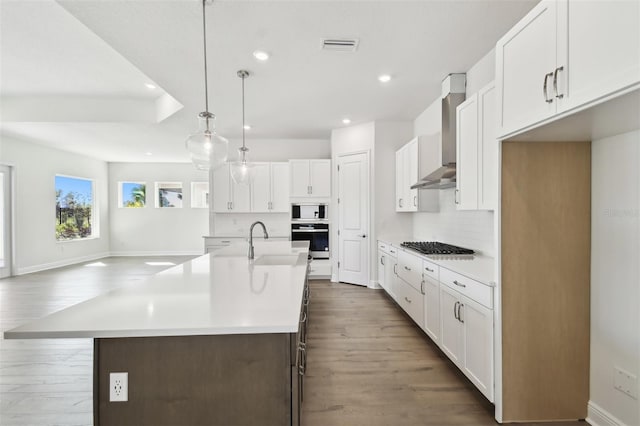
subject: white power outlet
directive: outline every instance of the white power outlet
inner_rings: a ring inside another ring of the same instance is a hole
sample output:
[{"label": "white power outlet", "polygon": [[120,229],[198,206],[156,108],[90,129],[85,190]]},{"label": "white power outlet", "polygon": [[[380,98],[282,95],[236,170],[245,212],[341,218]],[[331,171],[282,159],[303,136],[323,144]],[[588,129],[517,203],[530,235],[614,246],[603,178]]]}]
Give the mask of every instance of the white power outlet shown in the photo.
[{"label": "white power outlet", "polygon": [[128,372],[118,372],[116,373],[110,373],[110,391],[109,402],[124,402],[128,401]]},{"label": "white power outlet", "polygon": [[637,392],[638,386],[637,377],[634,375],[617,367],[614,367],[614,388],[637,400]]}]

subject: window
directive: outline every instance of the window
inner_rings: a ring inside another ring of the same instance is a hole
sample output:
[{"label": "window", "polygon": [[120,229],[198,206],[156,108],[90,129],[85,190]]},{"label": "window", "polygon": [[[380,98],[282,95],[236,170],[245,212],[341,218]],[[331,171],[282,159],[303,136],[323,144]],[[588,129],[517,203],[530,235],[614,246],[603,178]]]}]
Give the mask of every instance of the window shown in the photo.
[{"label": "window", "polygon": [[59,175],[55,175],[56,208],[56,240],[63,241],[81,239],[97,236],[97,230],[94,226],[94,184],[93,180]]},{"label": "window", "polygon": [[156,182],[156,208],[182,208],[182,182]]},{"label": "window", "polygon": [[126,208],[140,208],[145,207],[146,201],[146,184],[143,182],[119,182],[119,207]]},{"label": "window", "polygon": [[209,182],[191,182],[191,208],[209,208]]}]

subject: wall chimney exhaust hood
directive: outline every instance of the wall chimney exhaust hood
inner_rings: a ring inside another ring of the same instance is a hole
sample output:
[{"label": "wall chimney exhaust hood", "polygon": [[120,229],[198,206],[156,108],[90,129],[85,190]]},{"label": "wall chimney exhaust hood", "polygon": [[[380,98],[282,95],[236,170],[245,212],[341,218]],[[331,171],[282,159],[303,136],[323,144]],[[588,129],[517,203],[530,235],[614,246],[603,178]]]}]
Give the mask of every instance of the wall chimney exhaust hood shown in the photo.
[{"label": "wall chimney exhaust hood", "polygon": [[456,183],[456,108],[465,100],[466,84],[466,74],[459,73],[457,74],[449,74],[442,83],[442,108],[441,141],[442,167],[435,170],[421,179],[410,188],[414,189],[442,189],[455,187]]}]

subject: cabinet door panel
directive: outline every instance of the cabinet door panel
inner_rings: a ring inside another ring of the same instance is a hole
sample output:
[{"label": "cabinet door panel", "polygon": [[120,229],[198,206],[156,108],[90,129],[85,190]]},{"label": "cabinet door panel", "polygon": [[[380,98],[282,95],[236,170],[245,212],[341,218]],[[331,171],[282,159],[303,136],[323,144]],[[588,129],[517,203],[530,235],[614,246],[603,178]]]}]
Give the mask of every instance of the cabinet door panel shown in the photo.
[{"label": "cabinet door panel", "polygon": [[401,149],[397,151],[396,150],[395,165],[396,201],[395,208],[397,212],[405,211],[406,203],[405,196],[403,190],[404,186],[404,151],[405,150]]},{"label": "cabinet door panel", "polygon": [[271,212],[289,212],[290,205],[289,204],[289,163],[271,163]]},{"label": "cabinet door panel", "polygon": [[461,298],[462,307],[460,311],[464,326],[463,338],[464,344],[464,367],[463,371],[469,378],[488,399],[493,403],[493,311],[464,297]]},{"label": "cabinet door panel", "polygon": [[457,293],[441,285],[440,288],[440,304],[441,326],[441,348],[452,361],[461,368],[463,363],[462,354],[462,323],[456,317],[456,313],[459,301]]},{"label": "cabinet door panel", "polygon": [[424,298],[424,330],[436,344],[441,345],[440,340],[440,298],[439,285],[438,281],[429,277],[425,277],[424,289],[425,293]]},{"label": "cabinet door panel", "polygon": [[378,251],[377,266],[378,278],[378,282],[383,289],[388,292],[387,287],[387,285],[385,279],[385,266],[386,258],[385,254],[381,251]]},{"label": "cabinet door panel", "polygon": [[498,183],[497,174],[499,153],[498,148],[499,144],[496,138],[496,106],[495,85],[491,84],[481,90],[478,94],[478,111],[479,139],[478,144],[479,168],[478,205],[479,209],[491,210],[495,210],[497,203]]},{"label": "cabinet door panel", "polygon": [[212,172],[213,180],[213,190],[212,194],[213,200],[212,207],[214,212],[219,213],[225,213],[229,212],[229,203],[231,199],[230,186],[230,173],[228,165],[225,165]]},{"label": "cabinet door panel", "polygon": [[257,212],[269,212],[270,192],[270,163],[256,163],[254,166],[252,171],[253,175],[253,181],[251,187],[251,201],[252,211]]},{"label": "cabinet door panel", "polygon": [[331,194],[331,164],[330,160],[310,160],[310,177],[311,195],[314,197],[329,197]]},{"label": "cabinet door panel", "polygon": [[309,197],[309,160],[290,160],[289,164],[290,168],[290,193],[291,197]]},{"label": "cabinet door panel", "polygon": [[411,189],[410,187],[417,182],[420,177],[418,176],[419,170],[419,154],[418,139],[416,138],[407,144],[405,151],[405,173],[404,190],[406,195],[407,205],[407,211],[418,211],[418,189]]},{"label": "cabinet door panel", "polygon": [[385,283],[387,286],[386,290],[391,296],[394,300],[398,300],[397,299],[396,291],[398,278],[395,272],[397,268],[397,258],[390,256],[386,256],[385,261]]},{"label": "cabinet door panel", "polygon": [[457,175],[456,188],[457,192],[456,203],[457,210],[476,210],[478,207],[478,109],[477,94],[474,94],[458,107],[456,112],[457,116],[457,120],[456,124],[457,128],[457,161],[456,170]]},{"label": "cabinet door panel", "polygon": [[246,185],[237,184],[231,179],[231,188],[232,198],[231,211],[237,213],[243,213],[251,211],[251,190],[250,192],[251,185]]},{"label": "cabinet door panel", "polygon": [[559,39],[559,49],[563,50],[564,55],[559,56],[558,66],[564,66],[564,70],[559,74],[561,78],[560,93],[565,95],[559,102],[559,108],[564,111],[631,85],[640,82],[640,1],[592,1],[570,0],[565,3],[567,18],[558,21],[562,24],[567,23],[568,29],[562,25],[558,27],[559,34],[566,34],[566,39]]},{"label": "cabinet door panel", "polygon": [[[556,67],[556,2],[552,0],[544,0],[535,7],[496,44],[496,74],[501,94],[501,109],[499,119],[501,136],[542,120],[554,114],[556,102],[546,102],[543,90],[545,75],[554,71]],[[553,91],[551,86],[553,78],[547,79],[549,96]]]}]

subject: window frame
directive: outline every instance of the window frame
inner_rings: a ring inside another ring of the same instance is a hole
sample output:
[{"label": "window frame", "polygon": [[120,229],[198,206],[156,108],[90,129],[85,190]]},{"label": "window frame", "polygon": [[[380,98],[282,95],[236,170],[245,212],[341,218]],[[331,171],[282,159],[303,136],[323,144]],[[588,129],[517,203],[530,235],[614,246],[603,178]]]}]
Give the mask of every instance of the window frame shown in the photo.
[{"label": "window frame", "polygon": [[91,213],[90,217],[91,229],[91,234],[86,237],[79,237],[68,239],[59,239],[55,227],[53,233],[56,243],[70,243],[82,241],[92,240],[100,238],[100,222],[99,220],[100,216],[97,212],[98,201],[98,192],[96,179],[92,178],[72,175],[61,173],[55,173],[53,181],[54,190],[53,192],[55,197],[54,202],[56,206],[55,218],[55,226],[57,227],[58,223],[57,210],[57,198],[55,195],[58,189],[57,182],[58,177],[69,179],[73,179],[87,181],[91,182]]}]

